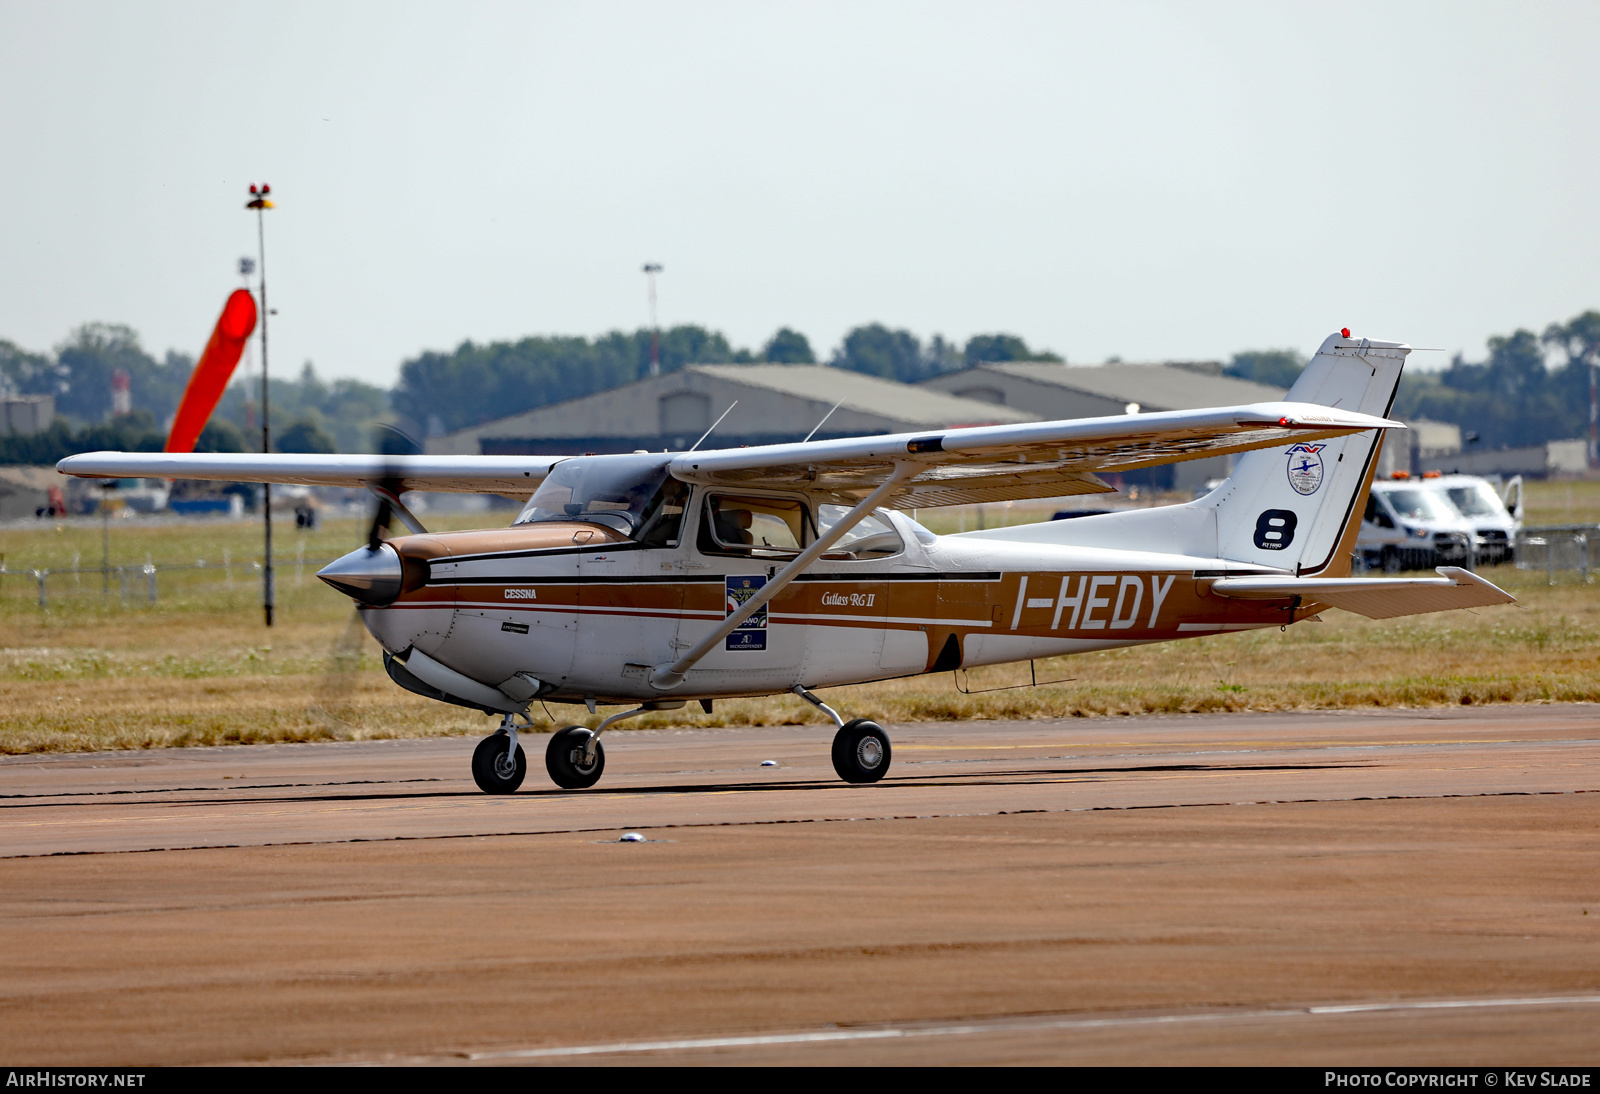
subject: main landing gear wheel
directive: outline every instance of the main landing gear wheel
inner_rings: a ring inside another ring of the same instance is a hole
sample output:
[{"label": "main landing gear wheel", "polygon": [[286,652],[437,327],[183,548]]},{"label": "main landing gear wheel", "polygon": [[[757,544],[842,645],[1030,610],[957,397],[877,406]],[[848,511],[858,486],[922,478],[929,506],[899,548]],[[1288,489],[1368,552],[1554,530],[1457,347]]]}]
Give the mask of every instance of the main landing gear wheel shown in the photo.
[{"label": "main landing gear wheel", "polygon": [[840,778],[849,783],[858,784],[874,783],[882,778],[889,768],[891,760],[891,748],[889,738],[881,726],[869,719],[857,719],[846,723],[837,733],[832,744],[832,763]]},{"label": "main landing gear wheel", "polygon": [[482,791],[491,794],[510,794],[518,789],[527,774],[527,759],[524,751],[519,744],[513,757],[509,755],[509,737],[503,732],[497,732],[479,742],[472,760],[472,771],[475,782]]},{"label": "main landing gear wheel", "polygon": [[592,786],[600,779],[605,763],[603,745],[596,740],[594,761],[587,761],[585,751],[593,732],[582,726],[568,726],[553,734],[546,748],[546,767],[551,779],[563,789],[584,789]]}]

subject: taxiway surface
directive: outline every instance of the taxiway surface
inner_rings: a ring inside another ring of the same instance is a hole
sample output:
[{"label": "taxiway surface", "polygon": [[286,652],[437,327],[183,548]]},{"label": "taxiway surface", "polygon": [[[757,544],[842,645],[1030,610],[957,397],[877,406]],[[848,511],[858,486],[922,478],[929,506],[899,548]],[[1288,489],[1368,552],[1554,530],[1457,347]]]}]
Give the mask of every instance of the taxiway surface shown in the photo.
[{"label": "taxiway surface", "polygon": [[[892,726],[894,767],[876,787],[840,785],[828,764],[829,726],[636,731],[609,736],[606,778],[594,791],[559,792],[542,777],[543,736],[525,737],[532,769],[522,792],[506,798],[478,794],[467,771],[474,739],[266,746],[9,758],[0,767],[0,1052],[24,1063],[343,1062],[1002,1062],[1591,1063],[1599,1053],[1600,981],[1600,710],[1583,704],[1409,712],[1191,716]],[[617,844],[623,830],[641,831],[648,842]]]}]

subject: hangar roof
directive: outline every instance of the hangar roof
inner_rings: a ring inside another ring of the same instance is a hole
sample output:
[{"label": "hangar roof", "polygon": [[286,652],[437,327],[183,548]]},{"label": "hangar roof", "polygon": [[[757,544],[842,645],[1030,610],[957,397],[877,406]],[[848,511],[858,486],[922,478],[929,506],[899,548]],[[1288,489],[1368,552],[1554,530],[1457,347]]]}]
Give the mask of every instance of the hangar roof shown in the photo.
[{"label": "hangar roof", "polygon": [[1153,363],[1116,363],[1093,366],[1073,366],[1052,362],[996,362],[933,378],[925,383],[952,392],[1004,377],[1045,385],[1124,404],[1136,402],[1146,411],[1187,410],[1275,401],[1285,397],[1281,389],[1221,374],[1221,365],[1213,362]]},{"label": "hangar roof", "polygon": [[520,438],[516,451],[534,451],[539,442],[551,442],[550,453],[564,451],[559,441],[604,443],[605,439],[632,439],[638,447],[686,447],[737,398],[739,405],[714,434],[726,445],[731,439],[755,442],[802,439],[838,401],[839,405],[817,436],[867,435],[966,425],[1019,423],[1040,420],[1036,413],[821,365],[739,364],[697,364],[584,397],[537,408],[428,440],[425,450],[431,454],[474,454],[488,450],[511,452],[502,442]]},{"label": "hangar roof", "polygon": [[822,402],[826,408],[839,401],[841,408],[876,414],[910,426],[952,426],[978,423],[1021,422],[1039,420],[1036,415],[954,396],[938,390],[911,385],[825,365],[729,364],[686,366],[690,370],[731,383],[764,388],[803,399]]}]

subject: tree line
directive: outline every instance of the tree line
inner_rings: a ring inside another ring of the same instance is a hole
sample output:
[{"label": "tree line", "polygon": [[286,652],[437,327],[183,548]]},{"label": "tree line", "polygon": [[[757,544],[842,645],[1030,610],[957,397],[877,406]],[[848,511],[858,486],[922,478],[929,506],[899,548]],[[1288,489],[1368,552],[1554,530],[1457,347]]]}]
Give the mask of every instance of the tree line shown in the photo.
[{"label": "tree line", "polygon": [[[650,375],[653,332],[640,329],[585,336],[535,336],[512,342],[462,343],[451,352],[427,351],[405,361],[392,391],[351,379],[324,380],[307,361],[297,377],[270,380],[274,448],[287,452],[415,451],[425,437],[606,390]],[[160,360],[143,349],[135,332],[127,326],[97,323],[81,326],[54,352],[37,354],[0,339],[0,394],[53,394],[59,419],[45,432],[32,437],[0,435],[0,463],[49,464],[74,452],[106,449],[158,452],[194,365],[191,355],[169,350]],[[1471,363],[1458,353],[1444,371],[1407,370],[1393,412],[1397,416],[1454,422],[1489,448],[1585,435],[1587,425],[1588,369],[1600,360],[1600,311],[1588,311],[1565,323],[1551,323],[1540,336],[1526,329],[1488,339],[1488,357]],[[962,344],[873,323],[852,328],[823,363],[804,334],[782,327],[756,350],[733,347],[722,333],[693,324],[658,331],[654,351],[663,374],[697,363],[823,364],[907,383],[989,362],[1064,360],[1004,333],[975,335]],[[259,450],[258,391],[240,380],[230,386],[200,441],[199,450],[221,452]],[[1237,352],[1223,368],[1226,374],[1288,389],[1307,361],[1297,351],[1268,349]],[[130,377],[133,412],[111,417],[111,377],[119,369]]]},{"label": "tree line", "polygon": [[[1487,339],[1488,357],[1474,363],[1457,352],[1444,370],[1407,369],[1403,374],[1391,416],[1405,420],[1425,419],[1455,424],[1484,449],[1540,445],[1552,440],[1586,437],[1588,428],[1590,369],[1600,365],[1600,311],[1588,310],[1564,323],[1550,323],[1540,335],[1526,328]],[[1224,372],[1285,388],[1290,387],[1307,360],[1292,350],[1237,353]]]},{"label": "tree line", "polygon": [[[427,433],[447,432],[616,387],[649,376],[652,335],[647,328],[628,333],[617,331],[595,338],[548,336],[485,344],[464,342],[451,353],[427,352],[404,362],[391,399],[395,410]],[[960,348],[936,335],[925,343],[909,330],[893,330],[874,322],[851,330],[826,363],[832,366],[909,383],[990,360],[1063,360],[1052,352],[1031,350],[1021,338],[1008,334],[976,335]],[[731,347],[724,335],[692,324],[661,330],[657,345],[660,372],[668,373],[692,364],[752,363],[815,364],[818,358],[806,336],[789,328],[778,329],[758,350]]]},{"label": "tree line", "polygon": [[[0,435],[0,463],[50,463],[76,452],[104,449],[157,452],[164,446],[168,424],[184,393],[195,364],[194,356],[170,350],[159,360],[143,348],[136,332],[126,325],[95,323],[82,325],[50,354],[29,351],[0,339],[0,395],[53,395],[58,418],[46,432],[33,436]],[[311,362],[305,362],[297,378],[271,378],[268,392],[277,450],[304,452],[367,451],[375,428],[392,418],[386,390],[354,379],[322,380]],[[230,385],[196,447],[199,451],[230,452],[260,450],[259,378],[249,387],[241,378]],[[112,377],[119,369],[129,376],[132,412],[112,417]]]}]

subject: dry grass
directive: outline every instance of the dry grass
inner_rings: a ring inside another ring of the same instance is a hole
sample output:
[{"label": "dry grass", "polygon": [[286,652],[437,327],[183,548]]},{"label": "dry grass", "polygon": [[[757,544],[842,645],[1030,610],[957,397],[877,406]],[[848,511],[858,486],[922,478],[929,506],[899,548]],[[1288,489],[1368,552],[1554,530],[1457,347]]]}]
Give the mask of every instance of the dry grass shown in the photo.
[{"label": "dry grass", "polygon": [[1600,480],[1556,480],[1528,483],[1525,504],[1525,519],[1528,524],[1551,524],[1600,523]]},{"label": "dry grass", "polygon": [[[492,723],[482,715],[416,698],[394,687],[383,674],[377,647],[354,620],[347,602],[289,563],[280,569],[279,622],[269,633],[261,624],[258,578],[242,566],[229,586],[219,572],[162,576],[160,602],[150,607],[136,584],[128,603],[100,595],[100,575],[54,579],[51,610],[37,609],[34,583],[24,576],[0,578],[0,753],[87,751],[98,749],[483,733]],[[1067,684],[964,696],[948,674],[832,690],[828,701],[849,714],[893,721],[1117,715],[1151,712],[1331,709],[1497,702],[1600,701],[1600,587],[1544,584],[1544,575],[1501,568],[1487,575],[1523,600],[1516,606],[1376,622],[1334,611],[1322,622],[1040,662],[1039,679],[1074,678]],[[259,526],[122,522],[113,528],[113,561],[172,563],[259,556]],[[12,567],[71,565],[72,551],[98,564],[100,527],[88,523],[0,529],[0,544]],[[695,708],[646,717],[630,726],[786,724],[820,721],[817,711],[788,697],[720,702],[712,716]],[[334,558],[358,540],[354,521],[334,524],[302,540],[285,528],[278,548],[292,559],[299,541],[308,560]],[[973,689],[1027,681],[1027,665],[978,670],[969,682]],[[560,724],[596,719],[572,717],[580,708],[552,707]]]}]

